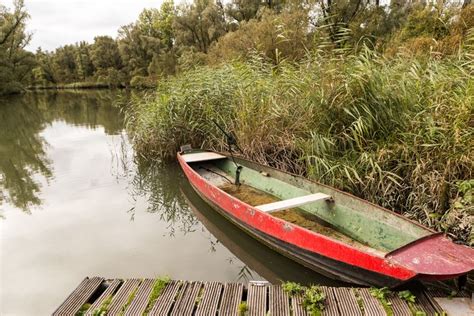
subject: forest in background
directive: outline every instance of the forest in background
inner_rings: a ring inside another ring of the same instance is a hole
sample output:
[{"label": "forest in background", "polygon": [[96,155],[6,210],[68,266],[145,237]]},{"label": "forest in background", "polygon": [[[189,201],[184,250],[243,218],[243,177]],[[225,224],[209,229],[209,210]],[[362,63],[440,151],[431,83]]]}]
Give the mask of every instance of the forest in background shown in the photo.
[{"label": "forest in background", "polygon": [[325,45],[325,49],[344,48],[356,51],[365,46],[386,56],[395,56],[404,50],[421,57],[434,56],[440,58],[457,53],[468,30],[474,26],[474,6],[467,0],[460,2],[435,2],[394,0],[387,4],[365,0],[234,0],[230,1],[196,0],[177,5],[173,1],[167,0],[158,8],[144,9],[135,22],[119,27],[117,39],[107,36],[97,36],[93,43],[81,42],[60,47],[52,51],[44,51],[40,48],[34,53],[24,50],[33,35],[25,31],[29,16],[22,0],[16,0],[11,10],[0,4],[0,94],[19,92],[26,87],[68,87],[72,88],[103,87],[154,87],[165,78],[205,65],[216,65],[235,60],[244,60],[255,54],[276,65],[284,61],[297,62],[303,59],[312,51]]}]

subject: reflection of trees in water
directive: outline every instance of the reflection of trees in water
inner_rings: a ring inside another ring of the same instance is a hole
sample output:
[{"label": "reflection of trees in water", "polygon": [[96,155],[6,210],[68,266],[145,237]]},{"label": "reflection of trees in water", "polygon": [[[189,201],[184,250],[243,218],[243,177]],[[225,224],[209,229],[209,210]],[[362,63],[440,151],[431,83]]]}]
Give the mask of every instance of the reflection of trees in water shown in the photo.
[{"label": "reflection of trees in water", "polygon": [[0,100],[0,186],[0,205],[5,201],[26,212],[30,212],[30,208],[41,203],[38,195],[40,188],[39,183],[32,178],[37,174],[49,179],[52,175],[50,163],[46,156],[45,150],[47,143],[39,134],[43,129],[45,125],[44,112],[38,109],[35,103],[29,102],[25,99],[21,98],[8,98]]},{"label": "reflection of trees in water", "polygon": [[[185,180],[183,174],[181,173],[177,164],[153,163],[140,161],[136,165],[136,170],[130,181],[129,193],[131,198],[135,201],[140,197],[146,197],[148,203],[147,207],[147,211],[159,215],[160,219],[168,224],[169,235],[174,236],[177,230],[185,234],[196,231],[199,222],[189,208],[185,200],[180,191],[180,184]],[[133,220],[135,209],[133,208],[129,211]]]},{"label": "reflection of trees in water", "polygon": [[48,180],[53,176],[52,166],[46,155],[47,143],[40,134],[46,127],[54,121],[63,121],[69,124],[91,128],[104,127],[106,134],[118,134],[123,130],[124,120],[119,108],[113,105],[117,102],[126,99],[127,95],[119,96],[118,92],[102,91],[79,91],[81,92],[37,93],[30,93],[20,96],[5,97],[0,99],[0,206],[4,203],[8,203],[26,212],[30,212],[32,207],[40,205],[41,201],[39,197],[41,187],[36,177],[42,177]]}]

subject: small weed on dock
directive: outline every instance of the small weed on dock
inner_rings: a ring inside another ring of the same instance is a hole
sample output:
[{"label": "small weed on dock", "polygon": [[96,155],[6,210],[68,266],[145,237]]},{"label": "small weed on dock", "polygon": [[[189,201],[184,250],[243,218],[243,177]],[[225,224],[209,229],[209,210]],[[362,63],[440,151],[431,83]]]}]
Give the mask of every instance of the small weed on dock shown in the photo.
[{"label": "small weed on dock", "polygon": [[170,281],[170,277],[162,277],[155,280],[157,281],[154,282],[152,291],[149,298],[148,304],[143,315],[145,316],[149,314],[149,313],[153,307],[157,299],[162,292],[163,290]]}]

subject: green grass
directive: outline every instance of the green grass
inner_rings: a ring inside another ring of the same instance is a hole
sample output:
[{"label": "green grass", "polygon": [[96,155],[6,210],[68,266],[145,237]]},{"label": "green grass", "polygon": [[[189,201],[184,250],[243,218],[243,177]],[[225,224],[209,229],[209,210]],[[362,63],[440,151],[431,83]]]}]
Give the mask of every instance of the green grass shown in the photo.
[{"label": "green grass", "polygon": [[[234,132],[245,155],[250,159],[312,178],[403,214],[428,226],[446,232],[462,242],[473,245],[474,241],[472,230],[472,199],[465,199],[461,184],[473,180],[474,158],[474,31],[457,55],[442,59],[430,57],[419,60],[412,56],[402,55],[388,59],[364,48],[358,53],[316,51],[309,53],[306,59],[297,63],[282,62],[277,67],[257,57],[245,62],[226,63],[220,66],[199,68],[160,83],[155,93],[134,100],[127,111],[127,126],[133,138],[138,155],[159,160],[174,159],[180,145],[190,143],[195,147],[226,150],[224,137],[211,120],[216,120],[228,130]],[[453,203],[460,199],[469,202]]]}]

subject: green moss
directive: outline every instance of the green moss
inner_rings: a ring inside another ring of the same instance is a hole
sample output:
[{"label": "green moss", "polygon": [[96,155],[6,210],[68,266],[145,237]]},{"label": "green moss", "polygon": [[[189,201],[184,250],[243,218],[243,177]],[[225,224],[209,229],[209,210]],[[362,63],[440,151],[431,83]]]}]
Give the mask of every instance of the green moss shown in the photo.
[{"label": "green moss", "polygon": [[170,277],[163,277],[155,280],[151,294],[150,294],[147,306],[143,315],[148,315],[149,311],[150,312],[154,305],[157,299],[160,295],[165,287],[170,281]]}]

